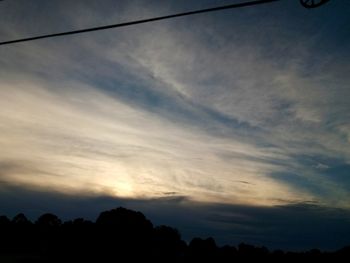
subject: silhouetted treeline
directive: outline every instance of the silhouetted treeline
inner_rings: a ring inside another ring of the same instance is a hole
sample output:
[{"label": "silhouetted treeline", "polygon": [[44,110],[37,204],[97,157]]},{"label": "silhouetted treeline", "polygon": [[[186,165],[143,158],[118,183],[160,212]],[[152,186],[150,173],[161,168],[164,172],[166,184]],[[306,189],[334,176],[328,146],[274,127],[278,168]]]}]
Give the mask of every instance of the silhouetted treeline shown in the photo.
[{"label": "silhouetted treeline", "polygon": [[10,220],[5,216],[0,216],[0,262],[105,262],[131,261],[138,260],[154,262],[242,262],[248,260],[266,260],[278,262],[293,261],[309,259],[316,260],[333,260],[348,258],[350,254],[350,246],[334,252],[322,252],[316,249],[300,253],[278,251],[270,251],[264,247],[257,247],[241,243],[238,247],[230,246],[218,247],[213,238],[202,239],[196,237],[188,244],[182,240],[179,232],[174,228],[167,226],[154,226],[142,213],[122,208],[118,208],[108,211],[102,212],[94,223],[90,221],[80,218],[71,221],[63,222],[54,214],[45,214],[41,216],[34,222],[29,221],[24,214],[19,214]]}]

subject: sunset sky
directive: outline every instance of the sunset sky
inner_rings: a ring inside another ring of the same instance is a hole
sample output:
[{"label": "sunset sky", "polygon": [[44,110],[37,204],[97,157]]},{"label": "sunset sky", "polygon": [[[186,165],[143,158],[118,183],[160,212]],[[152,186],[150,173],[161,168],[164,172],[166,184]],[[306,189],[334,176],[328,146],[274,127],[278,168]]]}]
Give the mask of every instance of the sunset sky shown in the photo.
[{"label": "sunset sky", "polygon": [[[111,208],[120,205],[142,210],[154,220],[178,227],[185,236],[210,234],[222,242],[245,240],[277,247],[298,247],[298,240],[289,232],[300,223],[302,230],[309,229],[314,238],[307,239],[300,247],[319,246],[329,248],[350,242],[350,168],[350,0],[333,0],[318,9],[308,10],[299,5],[299,0],[282,1],[276,3],[210,13],[78,35],[0,46],[0,214],[12,215],[23,211],[34,217],[48,210],[66,215],[79,215],[78,211],[92,217],[99,208]],[[150,0],[87,0],[83,1],[53,0],[7,0],[0,3],[0,41],[129,21],[233,3],[238,1],[210,0],[195,1],[175,0],[154,1]],[[284,241],[277,240],[278,232],[289,231]],[[326,227],[330,233],[319,233],[332,219],[335,223]]]}]

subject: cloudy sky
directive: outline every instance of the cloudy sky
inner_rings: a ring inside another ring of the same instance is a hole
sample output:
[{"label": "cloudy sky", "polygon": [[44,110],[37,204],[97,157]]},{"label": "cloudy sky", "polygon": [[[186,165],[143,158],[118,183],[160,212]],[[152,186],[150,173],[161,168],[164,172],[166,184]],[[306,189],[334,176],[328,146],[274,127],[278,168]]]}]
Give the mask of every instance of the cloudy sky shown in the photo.
[{"label": "cloudy sky", "polygon": [[[303,230],[311,228],[310,222],[317,222],[307,235],[317,237],[301,245],[327,247],[350,243],[350,233],[343,230],[350,226],[350,49],[350,3],[346,0],[334,0],[316,10],[305,10],[297,0],[186,17],[122,28],[64,37],[0,46],[0,213],[5,214],[28,211],[34,215],[49,209],[69,214],[73,206],[64,208],[68,198],[79,199],[75,204],[81,208],[81,197],[90,200],[88,207],[94,211],[114,202],[149,211],[150,217],[179,227],[185,235],[207,233],[225,242],[244,240],[273,246],[296,247],[299,242],[291,233],[298,223],[291,218],[304,216]],[[239,1],[209,0],[198,1],[106,0],[70,1],[66,0],[8,0],[0,3],[0,41],[134,20],[226,4]],[[326,227],[331,228],[332,236],[315,234]],[[283,242],[277,239],[279,232],[289,228]],[[172,222],[168,206],[179,211]],[[199,220],[205,222],[201,228],[194,229]],[[338,223],[336,228],[329,223],[330,218]],[[45,198],[52,201],[42,204]]]}]

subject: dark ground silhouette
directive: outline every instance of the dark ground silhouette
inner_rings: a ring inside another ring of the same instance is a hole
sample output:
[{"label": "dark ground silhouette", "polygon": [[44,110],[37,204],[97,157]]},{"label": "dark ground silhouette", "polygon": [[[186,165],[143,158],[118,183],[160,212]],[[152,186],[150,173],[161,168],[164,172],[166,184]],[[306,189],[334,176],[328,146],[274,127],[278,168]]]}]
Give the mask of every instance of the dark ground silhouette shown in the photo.
[{"label": "dark ground silhouette", "polygon": [[10,220],[5,216],[0,216],[0,262],[117,262],[121,261],[168,262],[241,262],[248,260],[265,260],[276,262],[307,260],[347,261],[344,258],[350,258],[350,247],[345,247],[335,252],[322,252],[317,249],[301,252],[285,252],[280,250],[270,251],[264,247],[257,247],[242,243],[238,247],[230,246],[218,247],[213,238],[202,239],[195,238],[188,244],[182,240],[179,232],[174,228],[167,226],[155,226],[141,213],[119,207],[109,211],[102,212],[94,223],[90,221],[80,218],[71,221],[63,222],[55,215],[47,213],[39,217],[34,223],[27,219],[24,214],[19,214]]}]

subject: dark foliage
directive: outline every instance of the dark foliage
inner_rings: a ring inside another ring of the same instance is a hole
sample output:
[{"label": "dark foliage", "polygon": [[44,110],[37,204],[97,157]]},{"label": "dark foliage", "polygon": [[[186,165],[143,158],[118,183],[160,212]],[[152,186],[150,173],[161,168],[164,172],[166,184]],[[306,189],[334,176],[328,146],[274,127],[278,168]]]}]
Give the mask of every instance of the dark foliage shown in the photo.
[{"label": "dark foliage", "polygon": [[123,208],[118,208],[100,213],[95,223],[81,218],[69,221],[63,223],[57,216],[49,213],[40,216],[34,224],[22,214],[18,214],[11,221],[5,216],[0,216],[0,262],[119,262],[147,261],[154,262],[239,262],[253,260],[267,260],[275,262],[294,262],[300,260],[326,260],[333,261],[344,260],[350,256],[350,247],[346,247],[334,252],[322,252],[317,249],[297,253],[278,250],[270,252],[266,247],[257,247],[242,243],[237,248],[232,246],[218,247],[213,238],[202,239],[194,238],[188,245],[182,240],[179,232],[174,228],[167,226],[161,226],[153,227],[152,223],[141,213]]}]

